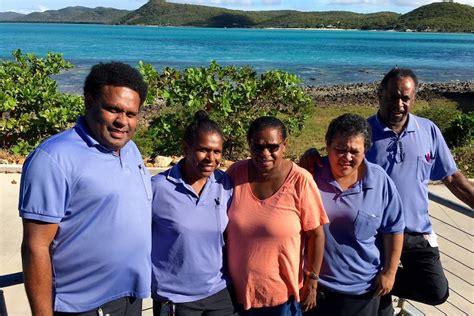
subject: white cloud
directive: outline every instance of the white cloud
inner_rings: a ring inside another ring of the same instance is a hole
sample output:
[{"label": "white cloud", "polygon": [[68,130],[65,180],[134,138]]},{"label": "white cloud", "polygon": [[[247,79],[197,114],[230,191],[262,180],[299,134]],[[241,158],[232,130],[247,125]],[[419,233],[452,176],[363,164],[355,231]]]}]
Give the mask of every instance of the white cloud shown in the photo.
[{"label": "white cloud", "polygon": [[43,5],[38,5],[34,11],[44,12],[45,11],[49,10],[49,8]]}]

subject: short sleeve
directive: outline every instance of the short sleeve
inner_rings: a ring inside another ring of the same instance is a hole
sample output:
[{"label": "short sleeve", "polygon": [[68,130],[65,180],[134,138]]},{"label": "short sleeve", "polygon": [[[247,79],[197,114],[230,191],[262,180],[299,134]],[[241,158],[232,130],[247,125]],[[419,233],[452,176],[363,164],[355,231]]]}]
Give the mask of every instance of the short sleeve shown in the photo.
[{"label": "short sleeve", "polygon": [[385,181],[386,187],[384,194],[385,203],[383,212],[381,225],[379,231],[385,234],[394,234],[403,232],[405,227],[403,212],[403,205],[399,194],[393,181],[387,176]]},{"label": "short sleeve", "polygon": [[243,173],[247,172],[247,165],[248,161],[247,160],[244,160],[233,163],[225,172],[228,175],[234,185],[237,183],[240,183],[244,179],[246,175]]},{"label": "short sleeve", "polygon": [[448,176],[452,175],[456,172],[457,168],[456,164],[448,147],[441,132],[438,127],[433,124],[433,133],[434,137],[433,141],[436,149],[434,162],[431,170],[430,179],[433,180],[441,180]]},{"label": "short sleeve", "polygon": [[19,208],[20,216],[26,219],[36,220],[51,223],[59,223],[65,214],[69,193],[69,188],[68,183],[63,171],[59,167],[56,161],[46,152],[38,147],[28,158],[23,167],[21,182],[19,202]]},{"label": "short sleeve", "polygon": [[319,190],[314,180],[306,170],[300,169],[301,177],[299,185],[300,209],[301,223],[303,231],[313,230],[321,225],[329,223],[329,220],[325,211]]}]

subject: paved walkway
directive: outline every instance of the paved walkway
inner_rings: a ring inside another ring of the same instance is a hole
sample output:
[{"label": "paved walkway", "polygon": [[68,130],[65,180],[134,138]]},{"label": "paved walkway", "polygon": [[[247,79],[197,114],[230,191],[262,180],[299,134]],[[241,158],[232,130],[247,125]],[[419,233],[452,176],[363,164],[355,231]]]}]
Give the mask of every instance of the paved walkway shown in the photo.
[{"label": "paved walkway", "polygon": [[[474,268],[473,241],[474,233],[473,220],[474,212],[461,204],[443,185],[430,185],[430,202],[429,209],[434,228],[438,234],[442,261],[450,285],[451,295],[446,303],[436,307],[428,306],[423,304],[407,302],[406,307],[408,313],[422,315],[474,315]],[[17,209],[20,173],[0,173],[0,221],[2,228],[0,232],[0,275],[12,274],[21,271],[21,264],[20,249],[22,229]],[[3,289],[9,314],[15,316],[29,315],[30,313],[23,285],[17,285]],[[145,310],[144,315],[152,315],[150,299],[144,305]]]}]

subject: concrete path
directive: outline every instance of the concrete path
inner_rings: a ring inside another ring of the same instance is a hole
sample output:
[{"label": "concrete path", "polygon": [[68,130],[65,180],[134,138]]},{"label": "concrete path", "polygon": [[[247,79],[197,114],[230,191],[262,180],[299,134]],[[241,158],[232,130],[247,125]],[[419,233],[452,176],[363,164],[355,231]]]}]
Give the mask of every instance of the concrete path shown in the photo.
[{"label": "concrete path", "polygon": [[[430,202],[429,209],[433,225],[439,237],[442,262],[449,281],[451,292],[448,302],[436,307],[410,302],[405,303],[407,314],[430,315],[474,315],[474,257],[473,253],[474,247],[474,229],[473,211],[460,202],[442,185],[430,185]],[[21,264],[20,249],[22,234],[21,220],[18,216],[17,208],[20,177],[20,173],[0,173],[0,221],[1,225],[0,234],[0,275],[12,274],[21,271]],[[15,316],[30,315],[29,309],[23,285],[17,285],[3,289],[9,314]],[[150,300],[146,300],[144,306],[144,315],[152,315]]]}]

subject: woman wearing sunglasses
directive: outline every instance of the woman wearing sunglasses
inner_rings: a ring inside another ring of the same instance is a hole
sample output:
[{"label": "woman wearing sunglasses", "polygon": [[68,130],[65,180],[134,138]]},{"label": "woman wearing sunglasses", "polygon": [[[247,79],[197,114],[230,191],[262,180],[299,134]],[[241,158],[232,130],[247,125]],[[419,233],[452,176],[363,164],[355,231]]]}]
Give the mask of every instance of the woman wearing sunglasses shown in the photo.
[{"label": "woman wearing sunglasses", "polygon": [[[228,260],[229,270],[234,287],[240,315],[265,315],[280,316],[301,315],[302,311],[314,307],[318,277],[323,254],[324,236],[321,225],[328,222],[315,182],[309,173],[290,161],[283,159],[287,143],[286,126],[275,117],[264,116],[257,119],[252,123],[248,131],[247,138],[250,149],[251,159],[238,162],[232,165],[228,172],[234,182],[234,196],[229,212],[229,223],[227,232]],[[305,274],[302,270],[303,259],[302,248],[306,257]]]}]

